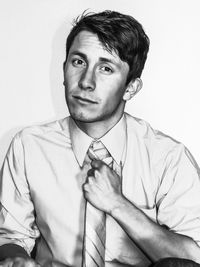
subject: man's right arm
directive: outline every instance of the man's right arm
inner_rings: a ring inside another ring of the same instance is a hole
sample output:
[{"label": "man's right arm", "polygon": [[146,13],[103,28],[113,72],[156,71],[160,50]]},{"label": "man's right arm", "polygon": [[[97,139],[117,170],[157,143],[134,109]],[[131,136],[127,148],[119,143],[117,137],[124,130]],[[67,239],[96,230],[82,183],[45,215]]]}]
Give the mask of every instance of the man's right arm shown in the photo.
[{"label": "man's right arm", "polygon": [[35,243],[35,239],[39,237],[39,231],[35,223],[34,208],[31,198],[27,178],[25,174],[24,157],[24,152],[22,142],[19,134],[16,135],[11,144],[5,159],[0,175],[0,230],[0,266],[12,266],[11,262],[16,264],[13,266],[27,266],[26,262],[30,262],[34,264],[29,266],[36,266],[32,258],[29,256]]}]

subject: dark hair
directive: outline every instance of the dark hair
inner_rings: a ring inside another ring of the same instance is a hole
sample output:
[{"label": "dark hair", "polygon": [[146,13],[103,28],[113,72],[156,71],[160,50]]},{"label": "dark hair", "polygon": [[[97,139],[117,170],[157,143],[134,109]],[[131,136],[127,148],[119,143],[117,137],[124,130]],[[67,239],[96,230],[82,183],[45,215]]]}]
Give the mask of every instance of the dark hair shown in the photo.
[{"label": "dark hair", "polygon": [[129,73],[127,79],[127,83],[141,76],[142,70],[143,70],[149,48],[149,38],[145,33],[141,24],[131,16],[122,14],[118,12],[108,10],[98,13],[84,13],[75,20],[73,27],[67,39],[66,48],[66,58],[67,58],[71,46],[75,38],[80,31],[86,30],[96,34],[103,45],[109,52],[115,51],[119,56],[121,60],[127,62],[130,68]]}]

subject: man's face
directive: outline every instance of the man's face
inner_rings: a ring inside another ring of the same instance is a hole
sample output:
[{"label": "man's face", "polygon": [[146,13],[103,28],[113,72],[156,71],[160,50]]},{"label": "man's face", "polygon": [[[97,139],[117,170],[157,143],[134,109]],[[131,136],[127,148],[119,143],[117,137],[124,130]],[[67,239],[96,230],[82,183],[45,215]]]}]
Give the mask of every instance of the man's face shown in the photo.
[{"label": "man's face", "polygon": [[105,121],[112,118],[118,120],[121,116],[123,112],[125,103],[123,99],[129,67],[127,63],[122,61],[116,53],[110,53],[103,47],[96,34],[86,31],[81,31],[75,38],[69,52],[64,72],[66,91],[66,98],[69,110],[71,115],[75,120],[83,122],[92,122]]}]

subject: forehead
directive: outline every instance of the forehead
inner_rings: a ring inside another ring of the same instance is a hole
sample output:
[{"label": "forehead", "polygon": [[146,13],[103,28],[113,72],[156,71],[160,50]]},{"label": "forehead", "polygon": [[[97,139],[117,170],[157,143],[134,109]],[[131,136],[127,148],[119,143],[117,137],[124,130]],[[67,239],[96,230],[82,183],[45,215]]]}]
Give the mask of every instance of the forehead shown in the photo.
[{"label": "forehead", "polygon": [[69,55],[70,53],[74,53],[74,51],[77,51],[82,52],[87,55],[99,56],[104,57],[111,58],[116,61],[121,61],[120,57],[118,55],[115,51],[109,52],[101,42],[98,37],[97,34],[87,31],[80,31],[82,32],[78,33],[76,37],[75,37],[71,47],[70,46]]}]

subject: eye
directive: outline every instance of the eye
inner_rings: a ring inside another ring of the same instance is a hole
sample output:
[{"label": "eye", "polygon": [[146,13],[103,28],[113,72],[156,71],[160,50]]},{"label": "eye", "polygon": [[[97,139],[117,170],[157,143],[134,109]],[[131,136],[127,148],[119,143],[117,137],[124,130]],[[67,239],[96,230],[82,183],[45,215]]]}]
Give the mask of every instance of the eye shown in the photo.
[{"label": "eye", "polygon": [[72,62],[73,66],[77,67],[81,67],[84,66],[82,67],[86,66],[86,64],[82,59],[76,58],[71,60],[73,61]]},{"label": "eye", "polygon": [[109,74],[113,73],[113,72],[112,68],[111,68],[107,66],[101,66],[100,69],[103,73]]}]

